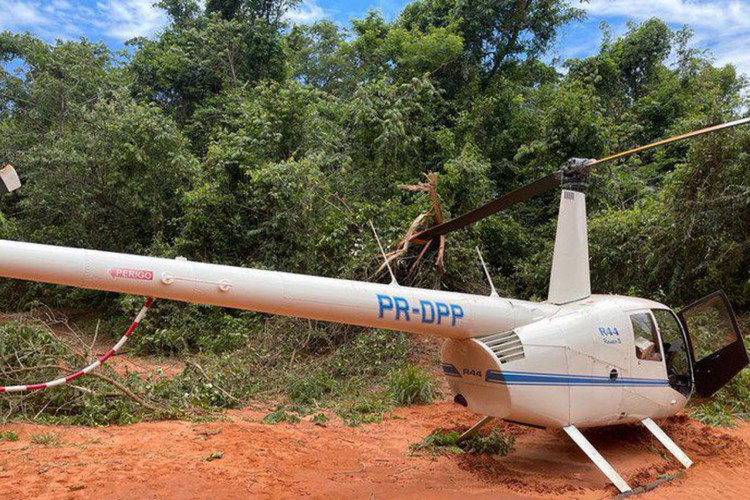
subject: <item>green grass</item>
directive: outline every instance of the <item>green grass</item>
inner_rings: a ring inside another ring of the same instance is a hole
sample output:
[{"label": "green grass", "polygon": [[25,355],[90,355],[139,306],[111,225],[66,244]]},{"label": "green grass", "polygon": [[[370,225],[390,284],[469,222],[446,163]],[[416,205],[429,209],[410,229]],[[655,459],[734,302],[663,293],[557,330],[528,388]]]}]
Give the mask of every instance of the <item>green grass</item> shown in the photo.
[{"label": "green grass", "polygon": [[364,394],[352,401],[345,401],[339,404],[336,408],[337,414],[344,420],[345,424],[352,427],[356,427],[363,424],[381,423],[385,414],[389,414],[393,410],[389,398],[384,393],[370,393]]},{"label": "green grass", "polygon": [[56,434],[52,433],[45,433],[31,436],[31,440],[33,443],[49,447],[56,447],[61,446],[61,442]]},{"label": "green grass", "polygon": [[301,378],[290,377],[287,392],[289,399],[294,402],[304,405],[315,405],[320,403],[331,397],[341,393],[341,385],[338,381],[328,374],[322,372],[318,372],[309,376]]},{"label": "green grass", "polygon": [[426,404],[431,402],[435,399],[436,393],[434,382],[429,374],[423,369],[413,365],[408,365],[400,369],[394,370],[389,374],[388,387],[389,392],[395,404],[399,406],[405,406],[415,404]]},{"label": "green grass", "polygon": [[329,420],[325,413],[318,413],[311,419],[311,423],[312,423],[319,426],[325,426],[328,422]]},{"label": "green grass", "polygon": [[16,442],[19,441],[19,437],[17,433],[14,431],[4,431],[0,432],[0,441]]}]

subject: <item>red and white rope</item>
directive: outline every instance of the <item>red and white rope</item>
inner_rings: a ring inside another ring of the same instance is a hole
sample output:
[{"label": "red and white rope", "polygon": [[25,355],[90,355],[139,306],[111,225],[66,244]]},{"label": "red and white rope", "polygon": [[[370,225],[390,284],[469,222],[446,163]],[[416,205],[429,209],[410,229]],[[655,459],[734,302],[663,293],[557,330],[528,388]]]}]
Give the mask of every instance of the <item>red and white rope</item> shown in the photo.
[{"label": "red and white rope", "polygon": [[0,387],[0,393],[7,392],[20,392],[40,390],[63,385],[87,374],[104,364],[107,360],[113,356],[122,348],[129,338],[135,331],[146,315],[155,300],[152,298],[147,298],[145,303],[133,322],[124,335],[110,351],[85,368],[65,377],[62,377],[49,382],[29,385]]}]

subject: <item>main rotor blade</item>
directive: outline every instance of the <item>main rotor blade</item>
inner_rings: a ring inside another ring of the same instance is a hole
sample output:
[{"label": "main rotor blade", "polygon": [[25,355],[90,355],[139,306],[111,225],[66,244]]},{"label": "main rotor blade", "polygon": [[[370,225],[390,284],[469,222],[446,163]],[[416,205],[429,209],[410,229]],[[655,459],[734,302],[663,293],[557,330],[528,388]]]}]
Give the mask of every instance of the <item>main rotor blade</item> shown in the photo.
[{"label": "main rotor blade", "polygon": [[[409,241],[417,243],[425,243],[434,238],[462,228],[498,212],[515,204],[559,187],[562,183],[563,177],[563,170],[548,175],[494,200],[474,210],[424,231],[413,236]],[[593,167],[618,159],[623,158],[654,148],[701,135],[750,123],[750,117],[712,126],[672,137],[595,160],[586,163],[580,173],[585,176]]]},{"label": "main rotor blade", "polygon": [[498,198],[476,209],[417,234],[412,237],[410,241],[417,243],[423,243],[440,236],[464,227],[518,203],[557,188],[561,185],[562,173],[559,171],[548,175]]},{"label": "main rotor blade", "polygon": [[748,123],[750,123],[750,118],[745,118],[739,120],[712,126],[701,129],[684,134],[678,135],[649,144],[618,153],[590,162],[586,165],[589,168],[611,161],[622,158],[657,147],[708,133],[730,128]]}]

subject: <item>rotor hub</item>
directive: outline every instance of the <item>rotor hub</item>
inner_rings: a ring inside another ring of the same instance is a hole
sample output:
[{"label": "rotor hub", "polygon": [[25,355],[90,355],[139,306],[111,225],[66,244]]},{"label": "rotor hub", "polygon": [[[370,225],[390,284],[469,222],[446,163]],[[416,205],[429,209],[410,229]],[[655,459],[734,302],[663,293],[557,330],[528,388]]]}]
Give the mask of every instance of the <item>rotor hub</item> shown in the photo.
[{"label": "rotor hub", "polygon": [[590,170],[590,166],[595,160],[591,159],[577,158],[571,158],[566,163],[562,170],[562,187],[565,189],[583,192],[587,189],[588,185],[587,181]]}]

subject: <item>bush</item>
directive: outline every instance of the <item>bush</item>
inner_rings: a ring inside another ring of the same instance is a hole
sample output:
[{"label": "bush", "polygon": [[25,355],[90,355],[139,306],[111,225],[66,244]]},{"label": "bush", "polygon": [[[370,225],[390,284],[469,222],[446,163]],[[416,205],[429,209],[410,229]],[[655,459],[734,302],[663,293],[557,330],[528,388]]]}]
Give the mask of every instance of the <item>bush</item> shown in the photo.
[{"label": "bush", "polygon": [[491,433],[486,436],[479,434],[462,442],[459,446],[465,451],[470,454],[478,455],[480,454],[505,456],[514,449],[515,439],[513,436],[507,436],[503,434],[497,429],[493,429]]},{"label": "bush", "polygon": [[[195,352],[220,354],[237,350],[246,344],[251,333],[260,329],[260,316],[255,313],[225,310],[212,307],[164,301],[157,301],[137,334],[133,339],[133,344],[140,353],[159,355],[182,355]],[[142,301],[141,297],[125,297],[121,302],[123,311],[131,311],[139,307]],[[122,318],[128,318],[125,313]]]},{"label": "bush", "polygon": [[297,423],[301,422],[302,417],[308,416],[311,412],[307,408],[294,405],[290,406],[286,405],[277,405],[275,410],[264,417],[262,423],[266,424],[289,423]]},{"label": "bush", "polygon": [[277,410],[270,413],[263,418],[262,423],[266,424],[289,423],[299,423],[301,420],[299,416],[292,413],[287,412],[284,410]]},{"label": "bush", "polygon": [[714,426],[733,427],[737,418],[750,420],[750,370],[744,369],[733,380],[708,400],[695,400],[689,411],[691,417],[705,424]]},{"label": "bush", "polygon": [[460,433],[456,431],[450,431],[438,429],[418,443],[414,443],[409,447],[412,452],[426,451],[432,454],[444,452],[461,453],[464,451],[457,445]]},{"label": "bush", "polygon": [[[209,308],[164,304],[143,326],[166,319],[176,325],[179,316],[192,318],[185,329],[188,343],[180,344],[171,338],[162,344],[158,333],[145,339],[140,347],[148,352],[177,353],[192,349],[190,341],[205,342],[213,339],[217,342],[200,354],[186,359],[184,372],[168,378],[155,374],[146,378],[133,374],[123,377],[106,365],[74,384],[26,395],[8,395],[0,400],[0,413],[52,422],[82,425],[128,424],[144,419],[183,415],[187,413],[241,407],[252,400],[288,397],[289,404],[283,411],[298,407],[298,416],[324,407],[333,410],[349,425],[379,422],[392,407],[395,393],[405,400],[421,403],[433,394],[425,374],[419,369],[401,370],[410,345],[407,335],[281,318],[264,319],[260,335],[246,335],[249,331],[259,329],[261,315],[239,313],[237,317],[219,310],[204,314]],[[0,384],[14,385],[53,379],[88,365],[95,356],[84,348],[87,342],[65,342],[41,322],[27,320],[0,324],[0,359],[23,359],[23,366],[13,362],[0,366]],[[207,324],[242,332],[240,349],[229,349],[234,340],[218,347],[222,337],[216,332],[202,332],[201,325]],[[100,335],[110,331],[119,333],[124,327],[117,318],[101,324]],[[122,301],[129,311],[141,306],[134,297]],[[404,387],[416,381],[418,388],[411,396]],[[129,390],[137,399],[126,396],[112,381]],[[279,414],[268,419],[286,418]]]},{"label": "bush", "polygon": [[326,414],[322,413],[317,413],[311,420],[312,423],[319,426],[325,426],[328,422],[329,420]]},{"label": "bush", "polygon": [[403,368],[392,371],[389,376],[388,387],[389,392],[395,404],[399,406],[405,406],[413,404],[427,404],[434,400],[436,393],[433,380],[425,370],[413,365],[410,365]]},{"label": "bush", "polygon": [[317,374],[300,378],[292,378],[287,391],[290,400],[296,403],[304,405],[317,405],[323,400],[336,392],[339,386],[336,380],[326,373],[320,372]]}]

